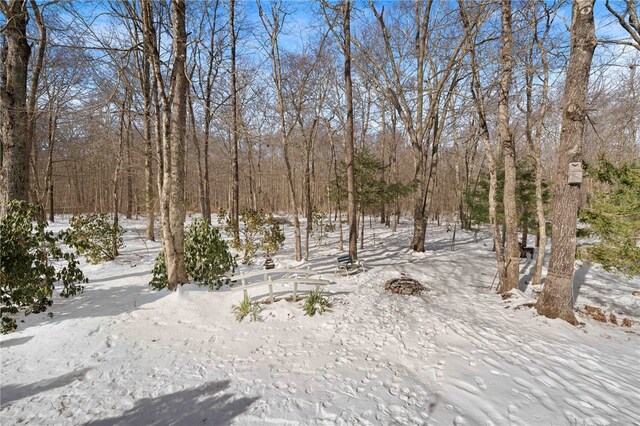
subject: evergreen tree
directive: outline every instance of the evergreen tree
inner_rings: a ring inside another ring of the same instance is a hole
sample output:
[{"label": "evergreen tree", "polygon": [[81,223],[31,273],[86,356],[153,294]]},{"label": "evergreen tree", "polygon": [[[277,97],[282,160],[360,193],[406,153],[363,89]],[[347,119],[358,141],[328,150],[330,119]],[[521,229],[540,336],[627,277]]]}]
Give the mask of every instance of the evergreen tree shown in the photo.
[{"label": "evergreen tree", "polygon": [[640,248],[638,244],[640,240],[640,163],[633,164],[629,163],[616,166],[602,157],[597,166],[586,169],[593,178],[604,185],[604,190],[595,192],[590,201],[589,207],[580,211],[579,218],[588,225],[584,233],[599,237],[598,242],[587,247],[580,255],[588,260],[602,264],[603,268],[608,271],[629,276],[640,274]]}]

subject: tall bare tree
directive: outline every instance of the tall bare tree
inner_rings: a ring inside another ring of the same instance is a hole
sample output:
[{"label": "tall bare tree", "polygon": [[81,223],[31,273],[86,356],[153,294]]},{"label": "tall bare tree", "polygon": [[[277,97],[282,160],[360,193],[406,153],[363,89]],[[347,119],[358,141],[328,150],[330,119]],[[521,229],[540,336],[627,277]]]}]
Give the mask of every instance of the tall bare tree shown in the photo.
[{"label": "tall bare tree", "polygon": [[505,248],[505,276],[499,287],[499,291],[502,293],[518,287],[519,282],[519,251],[517,237],[516,182],[516,151],[515,142],[510,123],[509,99],[514,62],[511,0],[501,0],[501,20],[502,26],[500,59],[501,73],[498,102],[498,131],[503,155],[504,171],[505,175],[503,192]]},{"label": "tall bare tree", "polygon": [[569,168],[571,163],[581,165],[585,126],[587,118],[587,107],[588,85],[593,55],[597,44],[593,12],[594,0],[574,0],[572,7],[571,48],[564,91],[561,133],[557,167],[553,189],[553,204],[551,250],[548,272],[543,291],[536,305],[539,314],[552,318],[561,318],[573,324],[577,323],[573,309],[573,277],[576,247],[577,212],[579,201],[580,185],[574,177],[570,182]]},{"label": "tall bare tree", "polygon": [[261,20],[269,39],[268,53],[272,63],[272,77],[274,82],[277,100],[277,105],[279,118],[280,136],[283,148],[283,154],[291,203],[291,207],[293,211],[294,241],[296,260],[298,261],[302,259],[302,252],[301,237],[299,217],[300,206],[296,189],[291,162],[290,145],[290,136],[295,126],[287,126],[284,98],[282,64],[280,55],[279,38],[279,34],[281,33],[286,15],[282,10],[282,1],[274,1],[270,4],[270,17],[264,10],[260,1],[258,1],[258,6]]},{"label": "tall bare tree", "polygon": [[[402,5],[403,14],[390,23],[391,17],[386,17],[384,6],[379,8],[371,1],[370,8],[375,17],[379,30],[380,46],[353,38],[360,59],[356,64],[365,77],[374,83],[397,113],[410,140],[414,166],[413,180],[418,184],[413,207],[414,225],[411,248],[416,251],[424,251],[429,207],[436,173],[438,150],[438,139],[442,134],[437,127],[445,120],[448,109],[443,106],[458,81],[457,72],[463,63],[460,59],[466,44],[466,34],[458,38],[440,35],[435,28],[447,28],[453,23],[439,19],[448,19],[448,15],[440,9],[433,11],[434,1],[415,1],[414,6]],[[436,45],[443,50],[435,56]],[[405,37],[406,31],[414,35],[410,39]],[[400,25],[404,31],[391,31]]]},{"label": "tall bare tree", "polygon": [[238,91],[237,84],[236,55],[237,40],[236,21],[236,7],[235,0],[229,0],[229,22],[231,57],[231,97],[232,119],[232,188],[230,212],[230,217],[232,224],[234,239],[239,241],[239,211],[240,207],[239,182],[239,156],[238,152],[239,146]]},{"label": "tall bare tree", "polygon": [[477,111],[479,132],[479,137],[483,144],[489,164],[489,198],[488,202],[489,218],[492,229],[494,246],[496,251],[496,257],[499,280],[500,285],[506,280],[506,265],[501,235],[497,215],[497,175],[498,159],[491,142],[487,116],[487,111],[481,85],[481,79],[476,50],[478,31],[488,12],[486,5],[479,5],[473,16],[469,13],[465,0],[459,0],[459,8],[463,24],[468,37],[468,49],[472,74],[471,95]]},{"label": "tall bare tree", "polygon": [[188,85],[186,70],[186,46],[187,38],[185,24],[186,5],[184,0],[171,0],[171,24],[173,40],[172,49],[173,63],[169,71],[170,79],[168,91],[164,78],[152,4],[151,0],[141,0],[141,7],[143,27],[143,38],[149,53],[162,111],[162,169],[163,175],[160,181],[161,207],[161,214],[163,233],[163,244],[168,276],[168,288],[173,291],[178,285],[188,282],[184,260],[184,226],[185,214],[184,191],[184,173],[186,122],[186,104]]}]

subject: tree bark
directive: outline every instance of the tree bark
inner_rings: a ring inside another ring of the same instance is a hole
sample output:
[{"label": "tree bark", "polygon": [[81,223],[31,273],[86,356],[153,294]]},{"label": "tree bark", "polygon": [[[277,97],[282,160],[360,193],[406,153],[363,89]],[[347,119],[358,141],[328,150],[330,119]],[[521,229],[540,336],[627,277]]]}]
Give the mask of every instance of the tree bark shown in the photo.
[{"label": "tree bark", "polygon": [[49,217],[49,221],[53,223],[55,219],[54,198],[53,169],[53,155],[55,143],[58,118],[58,111],[57,106],[54,106],[55,100],[50,100],[51,104],[49,105],[48,140],[48,157],[45,181],[45,185],[48,197]]},{"label": "tree bark", "polygon": [[577,212],[579,200],[580,184],[568,184],[568,172],[569,162],[582,162],[582,149],[587,111],[588,81],[594,51],[597,44],[593,10],[594,0],[575,0],[572,7],[571,49],[566,78],[563,101],[562,126],[556,174],[554,185],[552,225],[553,229],[549,268],[543,291],[536,305],[538,313],[551,318],[561,318],[573,324],[577,323],[573,309],[573,277],[576,247]]},{"label": "tree bark", "polygon": [[153,20],[152,2],[145,0],[142,3],[142,16],[145,45],[150,53],[158,99],[162,108],[162,119],[157,128],[157,132],[161,133],[162,141],[159,147],[159,172],[163,173],[159,180],[164,253],[167,268],[168,290],[175,291],[178,285],[188,282],[184,260],[184,229],[185,211],[184,188],[184,168],[186,128],[186,102],[188,86],[188,80],[186,72],[186,43],[185,14],[186,6],[184,0],[171,0],[171,18],[173,35],[172,50],[174,60],[171,71],[170,91],[168,95],[164,82],[156,33]]},{"label": "tree bark", "polygon": [[170,184],[165,186],[165,192],[164,196],[168,198],[169,210],[169,221],[170,232],[166,239],[171,239],[170,250],[167,250],[167,244],[165,244],[165,254],[167,261],[167,270],[169,285],[169,289],[173,291],[178,285],[188,282],[184,258],[184,223],[186,215],[184,193],[186,122],[186,102],[188,87],[188,82],[186,66],[187,38],[185,23],[186,4],[184,0],[172,0],[172,17],[174,61],[173,68],[172,95],[170,137],[170,161],[165,161],[170,170]]},{"label": "tree bark", "polygon": [[[119,129],[119,141],[117,145],[116,156],[115,161],[116,159],[112,182],[112,204],[113,224],[114,228],[119,227],[119,209],[120,205],[119,194],[119,182],[121,171],[123,150],[125,145],[126,134],[128,126],[125,126],[125,110],[129,107],[128,100],[129,95],[128,86],[125,86],[125,90],[121,107]],[[115,258],[118,254],[118,243],[114,233],[112,240],[111,255]]]},{"label": "tree bark", "polygon": [[343,9],[343,35],[344,69],[345,95],[347,122],[346,131],[346,166],[348,209],[349,235],[349,254],[352,260],[357,259],[357,240],[358,236],[357,217],[355,171],[354,129],[353,93],[351,71],[351,35],[350,22],[351,4],[350,0],[344,0]]},{"label": "tree bark", "polygon": [[511,81],[513,77],[513,37],[511,23],[511,17],[512,11],[511,0],[501,0],[502,43],[500,55],[501,69],[501,75],[498,105],[498,131],[502,148],[505,174],[503,193],[503,199],[505,227],[505,279],[500,283],[499,292],[504,293],[519,286],[519,253],[517,231],[516,186],[516,157],[515,142],[510,125],[509,100]]},{"label": "tree bark", "polygon": [[232,222],[233,236],[234,240],[239,241],[239,163],[239,153],[238,155],[239,143],[238,114],[237,85],[236,62],[236,44],[237,34],[235,28],[235,0],[229,0],[229,20],[231,48],[231,92],[232,114],[232,135],[233,139],[232,146],[232,200],[230,212],[230,218]]},{"label": "tree bark", "polygon": [[0,112],[2,116],[2,146],[0,150],[0,218],[6,214],[7,205],[10,200],[21,200],[28,201],[29,195],[29,163],[28,140],[27,88],[28,66],[31,49],[27,39],[27,23],[29,19],[26,1],[18,0],[12,0],[7,3],[0,3],[5,20],[4,34],[6,42],[2,55],[3,63],[2,81],[0,81]]},{"label": "tree bark", "polygon": [[[27,103],[28,128],[27,139],[27,153],[31,166],[33,176],[28,176],[32,203],[40,201],[36,191],[37,183],[37,163],[33,157],[35,141],[35,128],[37,116],[36,110],[37,104],[37,97],[40,78],[42,72],[48,41],[48,35],[46,26],[42,15],[45,6],[40,7],[35,0],[30,0],[30,4],[39,34],[38,43],[38,48],[34,63],[32,65]],[[31,184],[31,180],[35,180],[36,185]]]},{"label": "tree bark", "polygon": [[144,101],[143,124],[143,133],[145,148],[145,206],[147,223],[146,230],[146,238],[151,241],[155,241],[154,223],[155,219],[154,207],[155,201],[153,178],[153,163],[152,130],[151,115],[152,101],[150,67],[147,50],[144,48],[139,71]]}]

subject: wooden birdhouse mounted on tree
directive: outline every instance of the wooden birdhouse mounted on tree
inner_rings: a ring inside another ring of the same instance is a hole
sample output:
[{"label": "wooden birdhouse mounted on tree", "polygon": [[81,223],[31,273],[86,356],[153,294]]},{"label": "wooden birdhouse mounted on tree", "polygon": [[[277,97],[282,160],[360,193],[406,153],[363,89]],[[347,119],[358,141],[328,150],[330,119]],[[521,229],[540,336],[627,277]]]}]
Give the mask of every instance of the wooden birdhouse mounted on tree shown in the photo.
[{"label": "wooden birdhouse mounted on tree", "polygon": [[582,167],[582,162],[570,162],[569,165],[568,180],[568,184],[573,185],[578,185],[582,183],[582,174],[583,176]]}]

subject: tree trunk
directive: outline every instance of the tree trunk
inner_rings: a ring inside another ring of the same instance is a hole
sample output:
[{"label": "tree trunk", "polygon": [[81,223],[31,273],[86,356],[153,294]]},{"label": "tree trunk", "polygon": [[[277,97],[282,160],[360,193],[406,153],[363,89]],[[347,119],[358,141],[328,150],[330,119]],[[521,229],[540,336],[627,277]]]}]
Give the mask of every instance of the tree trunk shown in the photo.
[{"label": "tree trunk", "polygon": [[161,218],[163,233],[163,243],[168,279],[168,290],[175,291],[178,285],[188,282],[184,260],[184,230],[185,210],[184,187],[184,168],[186,128],[186,102],[188,86],[188,79],[186,73],[186,57],[185,0],[171,0],[171,18],[173,34],[172,52],[174,60],[170,91],[168,96],[163,77],[158,46],[160,42],[156,40],[152,6],[150,0],[144,0],[141,5],[145,44],[149,50],[154,72],[154,84],[157,88],[156,93],[162,107],[162,121],[157,130],[162,135],[162,143],[158,148],[160,154],[159,169],[163,176],[158,178],[160,190]]},{"label": "tree trunk", "polygon": [[[115,168],[113,173],[112,186],[112,201],[113,227],[116,228],[119,226],[119,212],[120,202],[118,189],[121,170],[123,150],[125,143],[125,133],[128,126],[125,126],[125,111],[128,106],[127,102],[129,94],[127,85],[125,90],[121,106],[119,136],[119,141],[117,145],[115,164]],[[114,233],[111,241],[112,245],[111,250],[111,255],[115,258],[118,254],[118,243]]]},{"label": "tree trunk", "polygon": [[357,259],[357,236],[358,238],[356,197],[354,138],[353,94],[351,72],[351,38],[350,19],[351,5],[350,0],[344,0],[343,9],[343,31],[344,39],[343,43],[344,59],[344,68],[345,94],[347,118],[346,137],[346,162],[348,209],[349,233],[349,254],[353,260]]},{"label": "tree trunk", "polygon": [[278,9],[272,9],[272,21],[267,18],[259,3],[258,5],[261,19],[270,39],[270,55],[272,62],[272,70],[274,82],[276,90],[278,114],[279,114],[281,140],[283,148],[283,155],[285,164],[288,187],[289,202],[293,211],[294,241],[296,261],[300,261],[302,257],[301,235],[299,217],[299,206],[290,158],[289,145],[289,133],[287,129],[282,78],[282,74],[280,56],[278,41],[278,35],[281,28],[278,19],[280,19]]},{"label": "tree trunk", "polygon": [[2,6],[5,18],[4,36],[6,40],[2,54],[2,77],[0,83],[0,114],[2,114],[2,146],[0,150],[0,218],[5,216],[8,200],[21,200],[28,201],[29,195],[29,163],[28,140],[27,89],[28,64],[31,50],[27,37],[28,10],[26,1],[12,0],[8,4],[3,2]]},{"label": "tree trunk", "polygon": [[[45,182],[45,185],[49,200],[48,199],[49,213],[49,221],[53,223],[55,219],[54,200],[53,168],[53,154],[57,128],[58,112],[57,107],[50,105],[49,109],[48,138],[48,157]],[[49,102],[55,102],[53,99]]]},{"label": "tree trunk", "polygon": [[[45,6],[40,7],[35,0],[30,0],[31,9],[39,32],[38,44],[38,48],[35,60],[31,66],[28,98],[27,101],[28,131],[27,136],[27,155],[31,164],[31,169],[34,175],[29,177],[29,181],[31,197],[31,202],[36,203],[40,201],[38,194],[37,160],[31,155],[37,156],[37,151],[34,147],[35,143],[36,112],[39,89],[39,82],[43,67],[48,41],[47,29],[42,14]],[[41,213],[44,214],[44,208]]]},{"label": "tree trunk", "polygon": [[239,167],[239,153],[238,155],[239,143],[238,114],[237,85],[236,64],[236,43],[237,35],[235,29],[235,0],[229,0],[229,16],[231,49],[231,92],[232,114],[232,134],[233,138],[232,149],[232,200],[230,212],[230,218],[232,222],[233,238],[237,243],[239,240]]},{"label": "tree trunk", "polygon": [[563,103],[562,126],[553,199],[553,230],[549,268],[543,291],[536,305],[539,314],[552,318],[561,318],[573,324],[577,323],[573,309],[573,277],[576,247],[577,212],[579,200],[580,184],[568,184],[568,172],[569,162],[582,162],[582,148],[587,111],[588,80],[594,51],[597,43],[595,32],[593,8],[594,0],[575,0],[572,7],[571,49],[565,84]]},{"label": "tree trunk", "polygon": [[150,65],[148,61],[148,54],[145,49],[143,54],[141,74],[141,79],[144,102],[143,124],[144,128],[145,158],[145,208],[147,217],[146,238],[151,241],[155,241],[154,226],[154,200],[155,202],[153,183],[153,160],[152,137],[151,109],[152,105],[151,87],[150,80]]},{"label": "tree trunk", "polygon": [[173,84],[173,96],[171,108],[170,143],[170,161],[164,161],[170,170],[170,184],[165,184],[165,195],[168,199],[169,209],[169,220],[170,234],[166,236],[165,240],[172,240],[168,248],[165,242],[165,256],[167,261],[168,289],[174,291],[177,286],[188,281],[184,258],[184,223],[186,214],[184,193],[186,121],[186,101],[189,82],[186,73],[186,49],[187,36],[185,26],[185,15],[186,9],[185,0],[172,0],[172,16],[174,61],[173,66],[175,77]]},{"label": "tree trunk", "polygon": [[[539,285],[541,280],[546,248],[546,220],[544,212],[543,191],[542,180],[543,176],[542,155],[542,135],[548,102],[549,82],[549,67],[547,55],[544,44],[544,38],[538,44],[538,48],[540,52],[543,69],[543,83],[542,96],[540,110],[536,125],[535,139],[533,141],[533,151],[535,159],[535,186],[536,208],[536,214],[538,229],[536,241],[537,252],[535,268],[531,283],[533,285]],[[547,24],[547,33],[551,24]]]},{"label": "tree trunk", "polygon": [[132,124],[130,107],[127,113],[128,118],[127,123],[128,121],[126,132],[126,149],[127,159],[126,172],[127,182],[126,180],[127,188],[127,203],[126,218],[131,220],[133,213],[134,196],[133,181],[133,170],[131,154],[131,130]]},{"label": "tree trunk", "polygon": [[504,293],[519,286],[519,252],[517,235],[516,184],[516,157],[515,142],[510,126],[509,99],[511,82],[513,75],[513,37],[511,25],[511,0],[501,0],[502,32],[501,36],[502,44],[500,56],[501,66],[501,77],[498,104],[498,129],[503,155],[505,174],[503,196],[504,213],[505,247],[505,279],[499,287],[499,292]]},{"label": "tree trunk", "polygon": [[[499,288],[506,278],[506,271],[502,240],[499,225],[497,218],[496,196],[497,190],[497,166],[496,156],[490,140],[489,129],[486,116],[486,112],[480,80],[480,73],[477,61],[475,47],[476,32],[469,39],[469,52],[472,75],[471,93],[476,109],[478,117],[479,137],[483,144],[489,161],[489,198],[488,202],[489,218],[493,235],[493,249],[496,253],[497,271],[499,279]],[[459,9],[465,30],[468,32],[473,31],[467,14],[464,0],[459,0]]]}]

